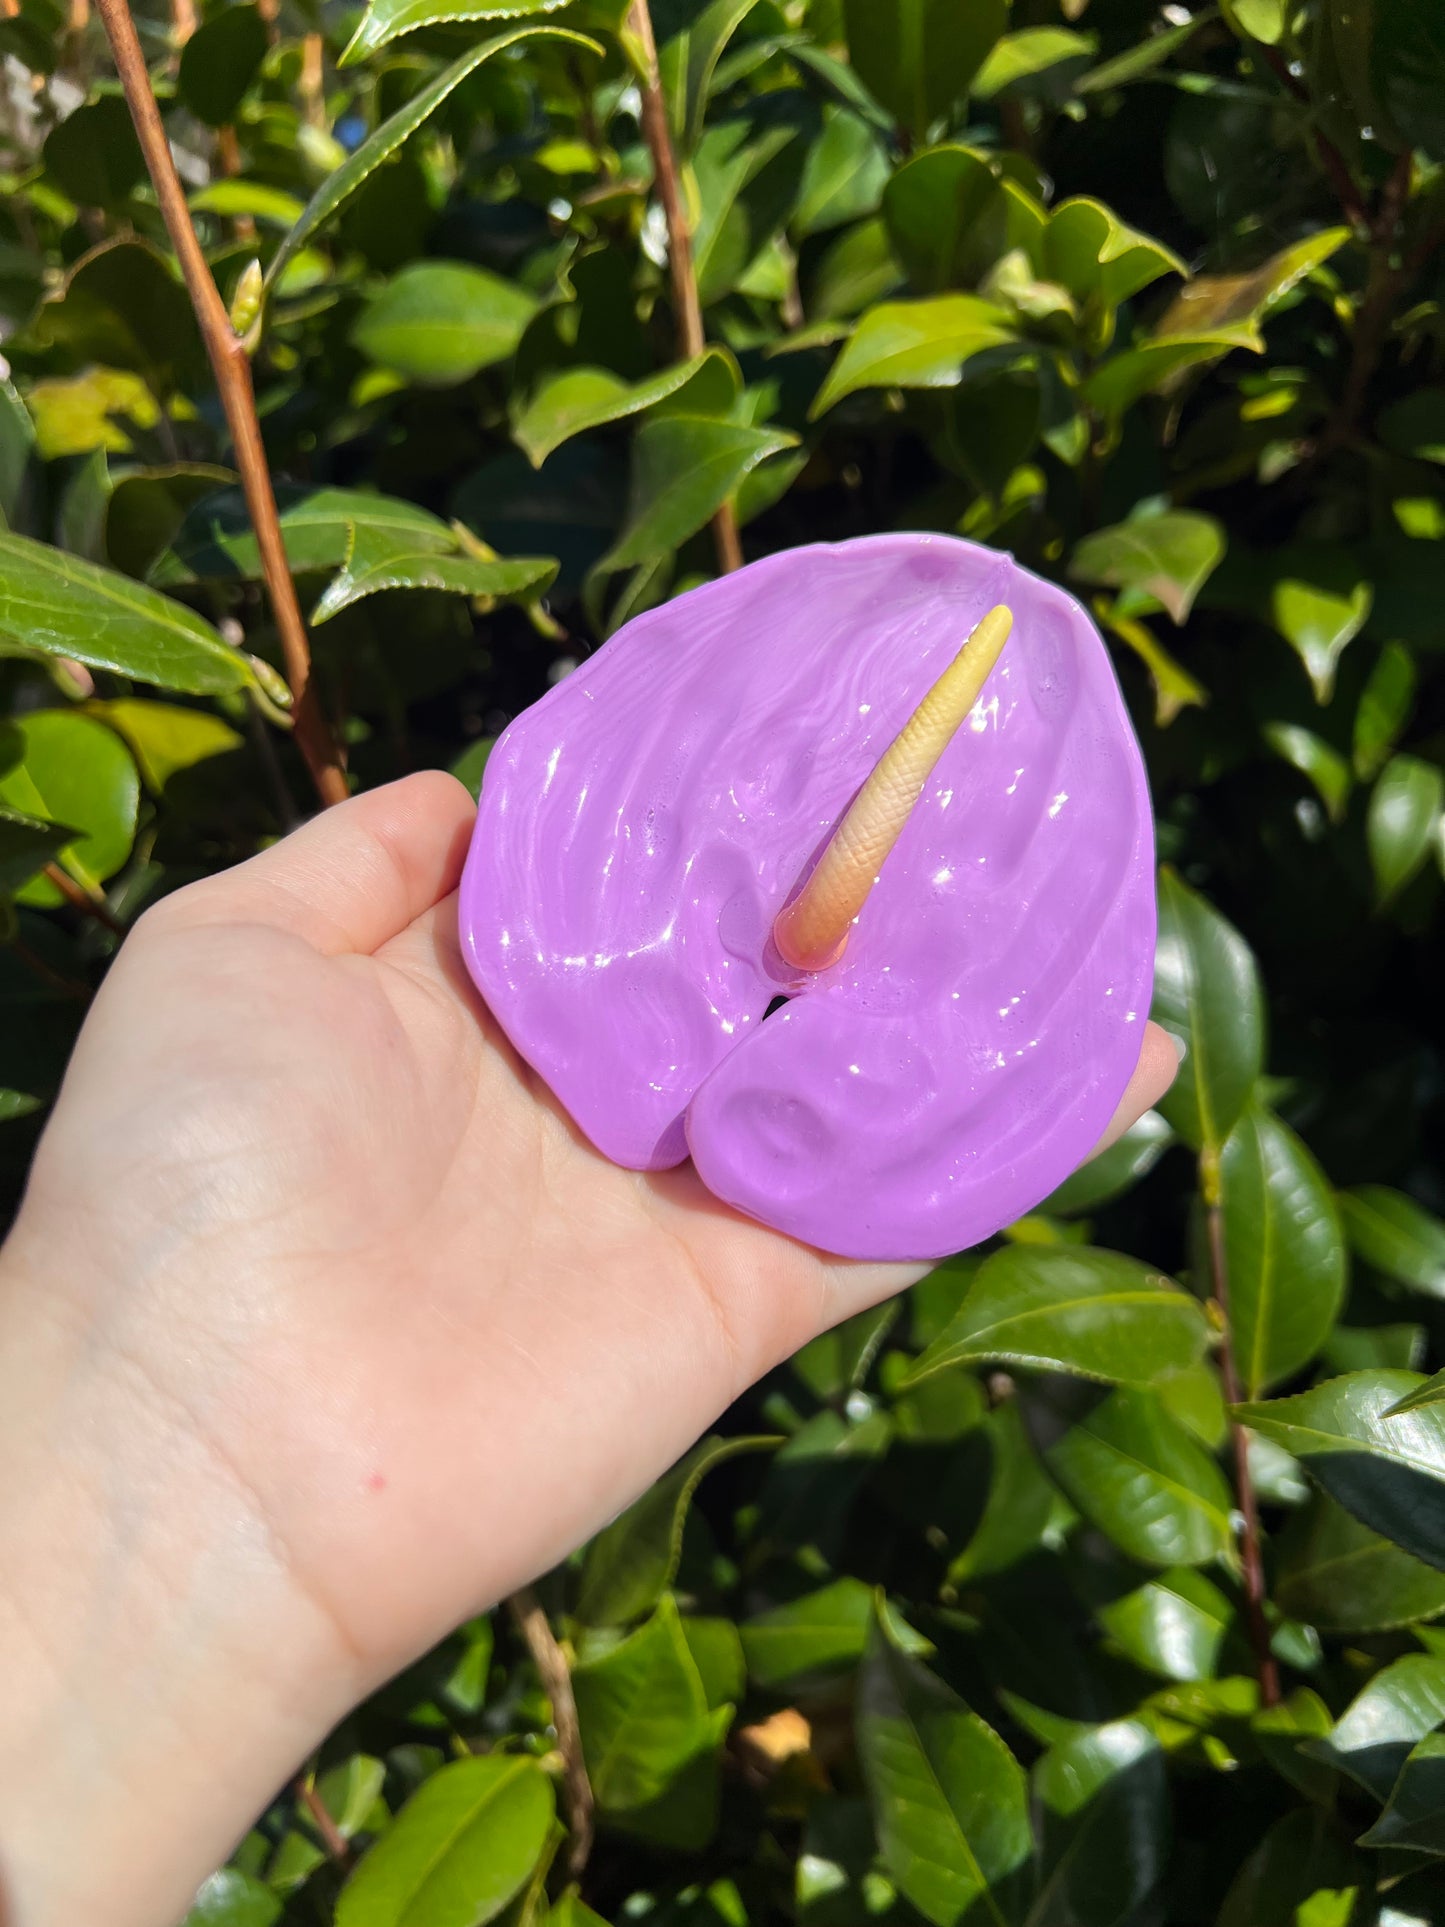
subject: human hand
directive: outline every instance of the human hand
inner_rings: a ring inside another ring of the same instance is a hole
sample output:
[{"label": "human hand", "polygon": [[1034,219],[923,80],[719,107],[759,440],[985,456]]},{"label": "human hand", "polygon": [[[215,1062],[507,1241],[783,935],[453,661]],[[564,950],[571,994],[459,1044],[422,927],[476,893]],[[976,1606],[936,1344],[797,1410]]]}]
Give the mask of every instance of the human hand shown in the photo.
[{"label": "human hand", "polygon": [[[474,811],[459,784],[433,773],[352,800],[240,868],[176,893],[138,923],[97,998],[40,1151],[0,1278],[0,1404],[10,1492],[0,1503],[8,1571],[0,1580],[0,1694],[13,1703],[0,1769],[18,1788],[0,1855],[19,1926],[166,1921],[279,1781],[349,1705],[460,1621],[562,1558],[647,1486],[750,1382],[826,1327],[903,1287],[927,1268],[831,1261],[727,1210],[685,1169],[639,1175],[598,1158],[514,1053],[472,991],[457,949],[454,892]],[[1177,1065],[1169,1039],[1152,1025],[1111,1136],[1159,1099]],[[204,1732],[223,1719],[232,1737],[225,1784],[200,1773]],[[111,1866],[101,1908],[86,1867]],[[118,1913],[114,1867],[132,1875]]]}]

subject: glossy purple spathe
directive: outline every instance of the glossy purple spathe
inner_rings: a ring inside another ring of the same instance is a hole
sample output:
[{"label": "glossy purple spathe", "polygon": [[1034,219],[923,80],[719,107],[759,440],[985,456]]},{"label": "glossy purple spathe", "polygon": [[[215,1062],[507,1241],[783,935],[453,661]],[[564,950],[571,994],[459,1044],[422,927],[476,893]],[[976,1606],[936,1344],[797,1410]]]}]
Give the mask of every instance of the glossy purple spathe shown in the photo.
[{"label": "glossy purple spathe", "polygon": [[[1104,644],[1077,601],[996,552],[945,536],[901,533],[773,555],[639,617],[504,732],[490,758],[460,900],[462,942],[471,973],[505,1032],[597,1148],[621,1165],[660,1169],[692,1156],[704,1183],[726,1203],[827,1251],[860,1258],[933,1259],[977,1242],[1034,1207],[1090,1152],[1109,1120],[1137,1061],[1150,995],[1155,927],[1152,826],[1143,764]],[[1014,633],[972,713],[940,761],[864,909],[840,964],[812,978],[789,970],[769,943],[771,927],[873,765],[984,612],[1000,601],[1014,609]],[[762,1022],[780,991],[793,1001]]]}]

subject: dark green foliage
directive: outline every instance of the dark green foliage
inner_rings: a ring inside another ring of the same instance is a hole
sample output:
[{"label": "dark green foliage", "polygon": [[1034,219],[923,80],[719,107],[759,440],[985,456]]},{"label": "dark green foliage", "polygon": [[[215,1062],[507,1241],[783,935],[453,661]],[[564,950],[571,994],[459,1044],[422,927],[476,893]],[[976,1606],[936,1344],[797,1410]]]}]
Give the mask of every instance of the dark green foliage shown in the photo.
[{"label": "dark green foliage", "polygon": [[[429,764],[477,784],[498,730],[629,616],[717,570],[712,518],[731,503],[749,556],[868,530],[922,526],[996,544],[1087,600],[1109,642],[1151,769],[1162,867],[1156,1016],[1189,1048],[1164,1106],[998,1241],[808,1347],[541,1591],[571,1659],[599,1837],[571,1888],[551,1709],[508,1615],[476,1620],[346,1722],[318,1761],[312,1790],[347,1852],[337,1866],[306,1802],[288,1792],[196,1899],[210,1927],[649,1923],[821,1927],[1404,1927],[1445,1915],[1445,1364],[1440,952],[1445,774],[1445,34],[1436,0],[1229,0],[1195,11],[1117,0],[656,0],[660,65],[705,314],[706,352],[680,355],[623,0],[398,0],[266,10],[216,0],[177,59],[162,12],[140,17],[166,122],[220,288],[249,344],[288,553],[313,625],[319,687],[362,786]],[[257,559],[200,341],[96,26],[46,0],[0,15],[0,940],[0,1151],[12,1202],[86,1004],[118,941],[44,874],[55,864],[122,927],[162,891],[250,854],[307,805]],[[1265,1620],[1250,1626],[1220,1349],[1229,1328],[1262,1523]],[[1281,1703],[1261,1703],[1260,1643],[1280,1667]]]}]

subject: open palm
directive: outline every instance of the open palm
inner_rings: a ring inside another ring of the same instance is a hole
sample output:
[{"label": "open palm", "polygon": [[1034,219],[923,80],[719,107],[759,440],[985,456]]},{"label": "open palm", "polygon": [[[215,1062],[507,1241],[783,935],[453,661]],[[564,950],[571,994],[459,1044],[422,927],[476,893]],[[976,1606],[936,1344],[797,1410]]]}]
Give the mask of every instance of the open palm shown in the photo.
[{"label": "open palm", "polygon": [[[649,1177],[617,1168],[594,1153],[512,1051],[469,985],[457,948],[454,893],[474,812],[452,778],[427,774],[353,800],[241,868],[178,893],[136,927],[97,1001],[36,1164],[20,1237],[74,1248],[74,1263],[49,1265],[88,1337],[143,1376],[146,1394],[209,1452],[262,1518],[296,1585],[324,1614],[364,1690],[474,1611],[555,1562],[636,1496],[756,1376],[830,1324],[902,1287],[925,1268],[832,1262],[720,1206],[686,1169]],[[1176,1064],[1169,1041],[1153,1028],[1114,1127],[1120,1130],[1163,1092]]]}]

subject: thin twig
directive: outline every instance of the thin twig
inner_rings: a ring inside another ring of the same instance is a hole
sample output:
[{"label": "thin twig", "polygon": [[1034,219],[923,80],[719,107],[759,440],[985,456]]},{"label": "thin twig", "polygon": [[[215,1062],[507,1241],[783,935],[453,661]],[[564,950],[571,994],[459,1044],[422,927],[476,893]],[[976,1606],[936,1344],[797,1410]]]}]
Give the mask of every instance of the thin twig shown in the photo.
[{"label": "thin twig", "polygon": [[330,1813],[308,1774],[301,1777],[296,1784],[297,1797],[305,1807],[330,1857],[339,1864],[345,1864],[350,1855],[349,1843]]},{"label": "thin twig", "polygon": [[[642,129],[653,163],[654,179],[668,234],[668,259],[679,357],[690,360],[704,352],[706,340],[689,228],[683,201],[662,88],[655,38],[648,0],[632,0],[628,21],[642,52],[644,70],[641,87]],[[711,521],[719,567],[727,573],[742,566],[743,559],[735,508],[730,500],[720,507]]]},{"label": "thin twig", "polygon": [[72,907],[93,918],[118,937],[125,936],[125,926],[117,919],[100,891],[87,889],[76,881],[56,863],[50,862],[44,866],[43,874],[61,894]]},{"label": "thin twig", "polygon": [[533,1588],[523,1588],[509,1599],[510,1610],[532,1658],[552,1710],[552,1722],[565,1766],[563,1786],[569,1833],[567,1868],[570,1880],[579,1880],[590,1855],[594,1830],[594,1800],[584,1758],[576,1706],[567,1659],[553,1633],[545,1611]]},{"label": "thin twig", "polygon": [[[1262,1705],[1269,1708],[1280,1701],[1279,1670],[1272,1651],[1265,1607],[1266,1599],[1258,1508],[1248,1457],[1246,1430],[1231,1417],[1230,1424],[1233,1450],[1236,1492],[1243,1524],[1240,1550],[1248,1629],[1255,1656]],[[1201,1186],[1204,1199],[1212,1290],[1223,1323],[1219,1354],[1224,1394],[1231,1411],[1241,1400],[1230,1319],[1228,1273],[1217,1163],[1208,1153],[1201,1161]]]},{"label": "thin twig", "polygon": [[[1370,227],[1370,219],[1366,205],[1343,156],[1333,142],[1315,126],[1311,130],[1323,166],[1350,226],[1362,231]],[[1277,47],[1261,46],[1259,50],[1267,64],[1289,94],[1307,107],[1312,107],[1309,93],[1299,78],[1290,71],[1287,59]]]},{"label": "thin twig", "polygon": [[215,376],[232,439],[293,696],[296,738],[323,805],[345,800],[348,788],[338,747],[316,699],[308,640],[287,561],[257,413],[249,357],[235,332],[193,226],[127,0],[97,0],[138,138]]}]

